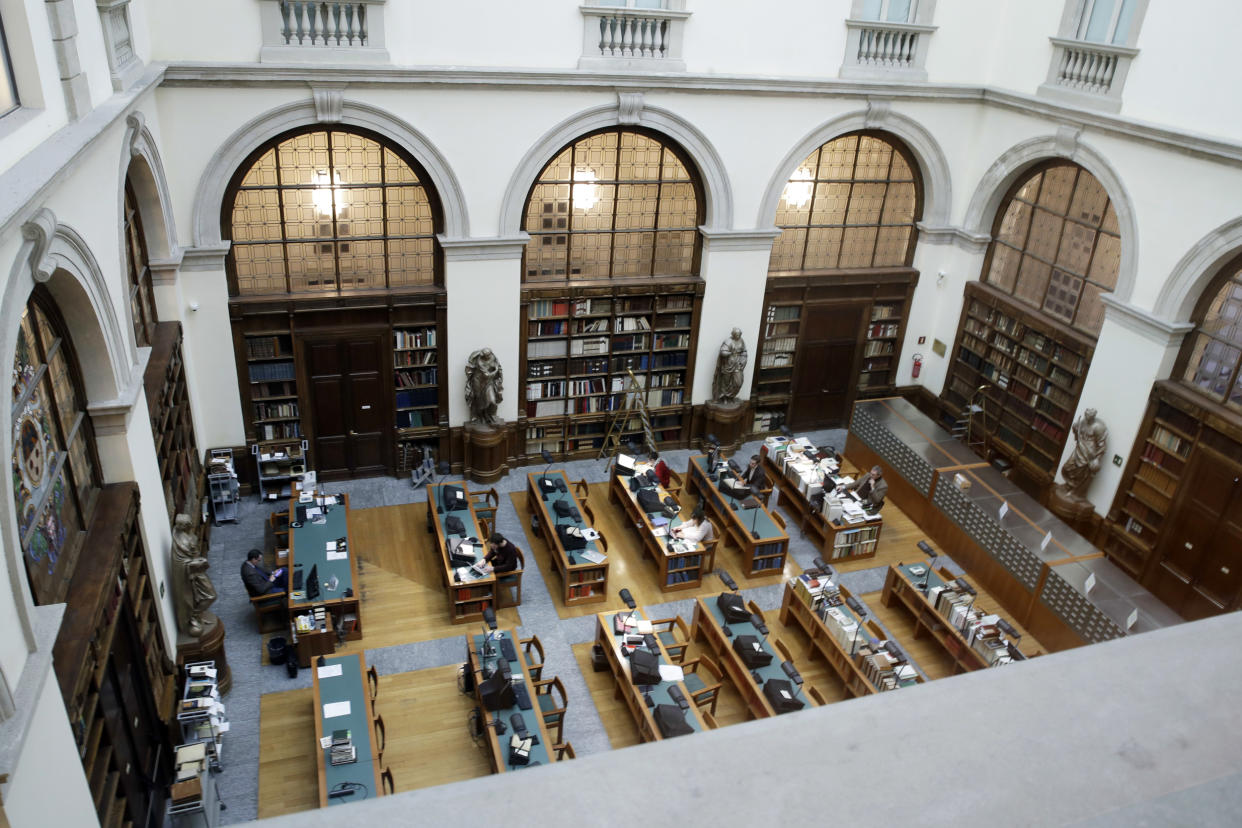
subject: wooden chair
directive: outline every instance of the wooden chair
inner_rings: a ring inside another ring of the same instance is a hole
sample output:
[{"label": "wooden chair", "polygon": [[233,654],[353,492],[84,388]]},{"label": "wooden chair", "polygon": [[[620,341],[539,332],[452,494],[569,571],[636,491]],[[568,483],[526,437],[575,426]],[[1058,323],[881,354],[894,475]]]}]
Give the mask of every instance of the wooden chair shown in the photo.
[{"label": "wooden chair", "polygon": [[700,711],[700,715],[708,729],[714,730],[718,728],[719,726],[712,713],[705,711]]},{"label": "wooden chair", "polygon": [[534,683],[538,703],[545,726],[549,728],[553,744],[561,743],[563,739],[563,730],[564,716],[568,702],[563,683],[559,677],[554,677],[548,680],[541,680]]},{"label": "wooden chair", "polygon": [[786,524],[781,514],[773,510],[770,514],[774,521],[779,527],[782,531],[786,531]]},{"label": "wooden chair", "polygon": [[774,645],[783,661],[793,662],[793,657],[789,649],[782,640],[773,636]]},{"label": "wooden chair", "polygon": [[571,742],[563,742],[565,743],[554,744],[552,748],[556,761],[562,761],[566,759],[575,759],[576,755]]},{"label": "wooden chair", "polygon": [[376,699],[378,694],[378,672],[374,666],[370,666],[367,671],[367,678],[370,691],[370,697],[373,702]]},{"label": "wooden chair", "polygon": [[691,641],[691,636],[689,628],[685,621],[679,616],[652,621],[653,631],[664,648],[668,653],[670,661],[676,664],[681,664],[685,659],[686,653]]},{"label": "wooden chair", "polygon": [[376,748],[377,752],[382,752],[386,745],[386,730],[382,715],[376,714],[373,721],[373,728],[376,735],[377,746]]},{"label": "wooden chair", "polygon": [[669,478],[670,482],[666,489],[670,494],[677,495],[683,490],[685,484],[682,476],[676,470],[669,468]]},{"label": "wooden chair", "polygon": [[827,703],[826,699],[820,691],[820,690],[813,685],[807,685],[807,694],[817,705],[822,706],[826,705]]},{"label": "wooden chair", "polygon": [[497,491],[494,487],[484,491],[469,491],[468,496],[477,516],[482,519],[494,521],[499,500]]},{"label": "wooden chair", "polygon": [[524,554],[521,549],[517,549],[517,554],[519,566],[517,570],[497,576],[497,608],[521,605],[521,581],[525,565]]},{"label": "wooden chair", "polygon": [[493,522],[485,518],[480,517],[477,522],[479,527],[480,535],[480,540],[486,541],[491,536],[493,527]]},{"label": "wooden chair", "polygon": [[269,516],[269,524],[272,531],[274,544],[275,548],[288,548],[290,523],[289,518],[289,514],[287,509],[282,511],[274,511]]},{"label": "wooden chair", "polygon": [[381,774],[381,785],[386,795],[392,795],[395,791],[395,782],[390,768],[385,767]]},{"label": "wooden chair", "polygon": [[608,542],[604,534],[597,529],[599,536],[595,542],[600,548],[602,552],[606,555],[608,554]]},{"label": "wooden chair", "polygon": [[284,628],[287,615],[286,600],[288,594],[284,591],[251,597],[250,601],[259,623],[260,633],[265,631],[264,620],[270,616],[277,619],[277,628]]},{"label": "wooden chair", "polygon": [[573,484],[575,493],[581,500],[583,506],[586,507],[589,494],[589,485],[586,479],[583,478]]},{"label": "wooden chair", "polygon": [[593,527],[595,526],[596,520],[594,510],[584,500],[582,503],[582,511],[586,519],[587,524]]},{"label": "wooden chair", "polygon": [[532,681],[537,681],[541,679],[542,668],[545,661],[544,649],[538,637],[533,634],[530,638],[520,639],[519,643],[522,647],[522,658],[525,663]]},{"label": "wooden chair", "polygon": [[[704,566],[702,571],[707,572],[714,570],[714,561],[718,545],[720,541],[719,536],[715,536],[711,541],[703,541],[704,550]],[[715,529],[713,524],[713,530]]]},{"label": "wooden chair", "polygon": [[[705,655],[682,663],[683,681],[694,702],[700,709],[707,707],[711,714],[715,713],[722,684],[723,670],[709,657]],[[700,675],[700,666],[707,677]]]}]

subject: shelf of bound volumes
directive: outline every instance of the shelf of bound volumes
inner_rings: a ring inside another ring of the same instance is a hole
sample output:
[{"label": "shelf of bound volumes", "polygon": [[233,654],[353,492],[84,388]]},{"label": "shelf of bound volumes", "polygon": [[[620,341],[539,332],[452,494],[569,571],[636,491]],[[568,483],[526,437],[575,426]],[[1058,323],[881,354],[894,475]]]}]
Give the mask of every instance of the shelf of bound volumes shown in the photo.
[{"label": "shelf of bound volumes", "polygon": [[887,637],[879,626],[859,612],[861,606],[847,588],[839,584],[826,573],[810,569],[786,583],[780,614],[780,621],[785,625],[796,624],[810,638],[812,651],[820,654],[841,679],[847,691],[854,697],[901,688],[924,682],[902,649]]},{"label": "shelf of bound volumes", "polygon": [[250,429],[254,439],[261,442],[302,437],[293,338],[291,331],[286,329],[247,333],[242,339],[246,367],[249,381]]}]

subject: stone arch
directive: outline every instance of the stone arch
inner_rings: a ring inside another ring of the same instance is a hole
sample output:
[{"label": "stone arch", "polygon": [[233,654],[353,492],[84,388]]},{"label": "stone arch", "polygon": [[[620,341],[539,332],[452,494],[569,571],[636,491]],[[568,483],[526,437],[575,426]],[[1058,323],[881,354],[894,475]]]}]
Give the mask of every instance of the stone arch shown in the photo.
[{"label": "stone arch", "polygon": [[1242,250],[1242,216],[1220,225],[1207,234],[1188,250],[1175,266],[1159,292],[1153,311],[1159,317],[1171,322],[1189,322],[1202,293],[1219,274],[1220,268]]},{"label": "stone arch", "polygon": [[710,230],[731,229],[733,218],[732,192],[723,162],[713,144],[697,127],[671,111],[643,105],[641,93],[620,93],[617,104],[596,107],[579,112],[556,125],[537,140],[522,158],[508,184],[502,201],[499,228],[501,236],[514,236],[522,232],[522,221],[526,199],[532,184],[558,151],[581,136],[608,127],[632,125],[645,127],[668,136],[683,148],[698,168],[705,195],[705,229]]},{"label": "stone arch", "polygon": [[[178,247],[171,196],[158,148],[153,136],[146,125],[143,113],[135,111],[126,118],[127,129],[122,152],[118,192],[118,217],[124,214],[124,183],[128,177],[133,186],[146,240],[149,258],[153,260],[167,260],[175,257]],[[122,243],[122,270],[124,270],[124,247]]]},{"label": "stone arch", "polygon": [[990,240],[994,220],[1004,198],[1012,186],[1029,168],[1042,161],[1060,158],[1071,160],[1094,175],[1105,188],[1117,217],[1122,243],[1122,250],[1116,288],[1112,295],[1119,301],[1128,302],[1132,294],[1137,274],[1139,239],[1133,201],[1117,172],[1098,150],[1080,140],[1081,130],[1063,126],[1057,134],[1031,138],[1012,147],[1000,156],[983,175],[970,201],[962,226],[967,233]]},{"label": "stone arch", "polygon": [[445,236],[453,238],[468,236],[468,218],[464,193],[446,158],[428,139],[410,125],[381,109],[367,103],[338,99],[335,107],[324,105],[318,93],[316,99],[286,105],[269,111],[249,121],[229,136],[209,161],[200,179],[193,205],[193,244],[199,248],[220,248],[223,244],[220,223],[221,208],[228,184],[241,164],[254,149],[277,135],[301,127],[344,125],[368,129],[388,138],[411,154],[425,169],[438,196],[443,210]]},{"label": "stone arch", "polygon": [[891,111],[887,104],[872,103],[868,109],[843,114],[824,123],[812,130],[791,149],[776,168],[761,200],[755,226],[764,227],[773,225],[781,194],[798,165],[816,148],[841,135],[865,129],[887,132],[900,139],[916,158],[922,180],[923,200],[923,216],[919,223],[934,227],[948,226],[952,201],[950,168],[942,148],[930,131],[910,117]]}]

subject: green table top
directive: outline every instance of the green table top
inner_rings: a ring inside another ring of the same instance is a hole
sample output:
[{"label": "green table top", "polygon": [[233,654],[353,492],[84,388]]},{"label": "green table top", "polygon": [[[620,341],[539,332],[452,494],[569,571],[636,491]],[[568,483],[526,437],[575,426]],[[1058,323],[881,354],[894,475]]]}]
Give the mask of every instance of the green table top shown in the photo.
[{"label": "green table top", "polygon": [[[755,669],[764,684],[770,679],[778,679],[792,682],[781,667],[782,660],[781,656],[767,638],[749,621],[732,622],[727,625],[734,635],[728,639],[729,647],[740,636],[751,635],[759,640],[764,651],[772,655],[772,660],[768,665]],[[718,627],[723,629],[726,623],[714,596],[700,597],[700,602],[708,611]],[[797,685],[794,685],[796,699],[809,706],[810,700]]]},{"label": "green table top", "polygon": [[[347,536],[347,506],[338,502],[335,506],[326,507],[325,522],[318,525],[307,518],[300,527],[291,527],[293,546],[293,560],[302,570],[304,579],[309,579],[312,566],[317,568],[317,573],[320,584],[320,593],[315,603],[343,598],[345,590],[353,588],[350,556],[356,553],[351,544],[346,557],[331,561],[327,559],[326,543]],[[337,588],[332,592],[325,585],[334,574],[338,580]],[[314,504],[306,504],[309,509]],[[301,598],[298,603],[306,601]]]},{"label": "green table top", "polygon": [[[629,477],[619,477],[620,481],[625,487],[636,506],[640,507],[635,492],[629,490]],[[685,522],[680,512],[669,520],[667,526],[669,530]],[[671,538],[671,534],[660,538],[656,538],[665,554],[669,554],[668,549],[668,543]],[[694,549],[688,552],[676,554],[683,555],[697,554],[703,550],[700,544],[696,544]],[[649,519],[653,520],[661,515],[661,511],[647,513]],[[646,486],[642,488],[650,488]]]},{"label": "green table top", "polygon": [[707,473],[705,454],[691,457],[691,473],[695,475],[701,489],[705,489],[710,495],[719,511],[733,511],[741,524],[749,531],[753,524],[754,529],[760,536],[756,543],[786,540],[786,534],[775,522],[766,509],[761,506],[753,509],[740,508],[733,510],[731,504],[739,501],[720,489],[718,483],[711,480]]},{"label": "green table top", "polygon": [[[666,704],[677,706],[669,692],[670,688],[677,686],[677,682],[662,682],[656,685],[651,685],[649,695],[655,705]],[[693,700],[683,686],[682,691],[691,706],[690,710],[685,711],[685,721],[695,732],[701,732],[701,727],[697,717],[693,713]],[[615,617],[618,615],[624,618],[629,616],[629,611],[625,610],[610,617],[608,623],[612,625],[614,639],[622,637],[615,632]],[[640,610],[636,610],[634,614],[635,619],[644,619],[644,616]],[[670,664],[661,654],[659,660],[660,665]]]},{"label": "green table top", "polygon": [[[921,587],[925,578],[929,588],[945,585],[946,581],[937,573],[931,565],[926,562],[914,562],[909,564],[905,563],[897,564],[900,571],[914,584]],[[914,567],[922,567],[926,570],[920,574],[915,574],[910,570]]]},{"label": "green table top", "polygon": [[[495,727],[485,727],[487,738],[498,744],[502,756],[506,757],[506,770],[518,770],[538,764],[546,765],[551,763],[549,751],[552,745],[545,745],[538,722],[542,716],[534,686],[528,681],[519,661],[509,661],[510,674],[525,684],[532,706],[528,711],[517,706],[495,711],[482,711],[489,722],[498,719],[505,724],[506,732],[502,735],[497,735]],[[531,746],[528,765],[512,765],[508,760],[510,740],[515,733],[511,725],[510,718],[513,713],[521,713],[529,735],[540,736],[538,745]],[[485,669],[494,666],[502,658],[499,641],[507,637],[512,639],[516,653],[521,659],[521,646],[511,631],[498,630],[493,644],[494,656],[479,656],[478,663]],[[468,645],[477,654],[482,652],[485,637],[481,634],[474,634],[468,640]]]},{"label": "green table top", "polygon": [[443,511],[441,507],[441,490],[447,486],[456,486],[469,493],[464,481],[448,481],[443,483],[430,485],[426,488],[429,502],[435,506],[432,513],[439,524],[442,535],[446,538],[450,535],[445,526],[448,517],[455,516],[461,519],[465,527],[467,537],[479,537],[479,529],[473,511],[468,507],[469,497],[467,493],[467,508],[459,509],[449,512]]},{"label": "green table top", "polygon": [[334,730],[350,729],[357,758],[357,762],[333,766],[330,761],[330,749],[320,749],[324,757],[326,790],[330,791],[344,783],[356,783],[365,786],[366,796],[360,796],[361,791],[351,796],[329,799],[328,805],[342,804],[378,796],[382,793],[374,789],[376,779],[372,756],[371,717],[358,654],[325,657],[325,666],[341,665],[341,675],[318,679],[318,665],[312,664],[318,684],[321,705],[346,701],[350,702],[350,713],[325,719],[322,705],[316,713],[320,718],[323,736],[330,736]]},{"label": "green table top", "polygon": [[[537,493],[543,500],[548,519],[552,520],[553,530],[557,523],[574,526],[582,529],[591,528],[585,521],[581,520],[576,521],[572,518],[557,518],[553,504],[559,500],[566,500],[573,506],[575,498],[570,494],[569,481],[563,470],[558,470],[545,474],[537,474],[531,475],[535,481]],[[603,555],[603,550],[593,541],[588,541],[584,549],[578,550],[565,550],[568,561],[571,565],[594,563],[582,557],[582,553],[586,551],[593,551]],[[538,490],[539,482],[544,478],[563,481],[565,488],[565,492],[555,491],[545,496]],[[607,560],[605,555],[605,560],[598,563],[602,564]]]}]

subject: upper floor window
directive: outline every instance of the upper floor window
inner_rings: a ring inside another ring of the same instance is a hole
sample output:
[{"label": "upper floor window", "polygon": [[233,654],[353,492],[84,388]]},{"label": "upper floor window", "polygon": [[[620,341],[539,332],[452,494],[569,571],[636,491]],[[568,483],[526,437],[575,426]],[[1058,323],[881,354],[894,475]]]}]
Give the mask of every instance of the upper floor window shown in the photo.
[{"label": "upper floor window", "polygon": [[19,101],[12,67],[4,32],[3,21],[0,19],[0,117],[18,106]]},{"label": "upper floor window", "polygon": [[136,344],[140,346],[150,345],[154,336],[155,326],[158,321],[153,294],[152,278],[149,266],[146,241],[137,207],[137,200],[132,186],[127,176],[124,189],[124,239],[130,286],[129,297]]},{"label": "upper floor window", "polygon": [[13,372],[11,422],[14,441],[12,468],[17,525],[33,597],[38,605],[64,600],[83,529],[87,526],[100,485],[93,431],[85,412],[85,400],[77,362],[64,331],[64,325],[47,295],[38,290],[27,303],[21,315]]},{"label": "upper floor window", "polygon": [[1195,313],[1196,330],[1185,338],[1180,358],[1184,366],[1181,372],[1181,377],[1218,401],[1242,410],[1242,377],[1238,374],[1242,363],[1242,260],[1235,260],[1205,292]]},{"label": "upper floor window", "polygon": [[617,127],[583,137],[561,151],[542,171],[527,199],[525,229],[532,236],[526,250],[523,272],[525,282],[692,275],[696,272],[699,246],[698,227],[703,218],[698,177],[691,162],[675,146],[652,134]]},{"label": "upper floor window", "polygon": [[1038,167],[1015,185],[999,213],[982,279],[1026,304],[1039,308],[1053,318],[1093,337],[1098,335],[1105,314],[1101,296],[1115,289],[1119,267],[1122,241],[1119,234],[1117,218],[1106,190],[1092,174],[1069,161],[1054,161]]},{"label": "upper floor window", "polygon": [[915,223],[921,215],[921,187],[912,158],[903,144],[890,136],[874,133],[856,133],[833,139],[812,152],[796,169],[782,193],[774,223],[783,231],[773,246],[768,272],[907,266],[911,265],[916,237]]},{"label": "upper floor window", "polygon": [[861,9],[858,15],[859,19],[899,23],[915,22],[918,0],[862,0]]},{"label": "upper floor window", "polygon": [[1139,0],[1082,0],[1082,7],[1079,15],[1076,35],[1079,40],[1125,46],[1127,43],[1129,31]]}]

